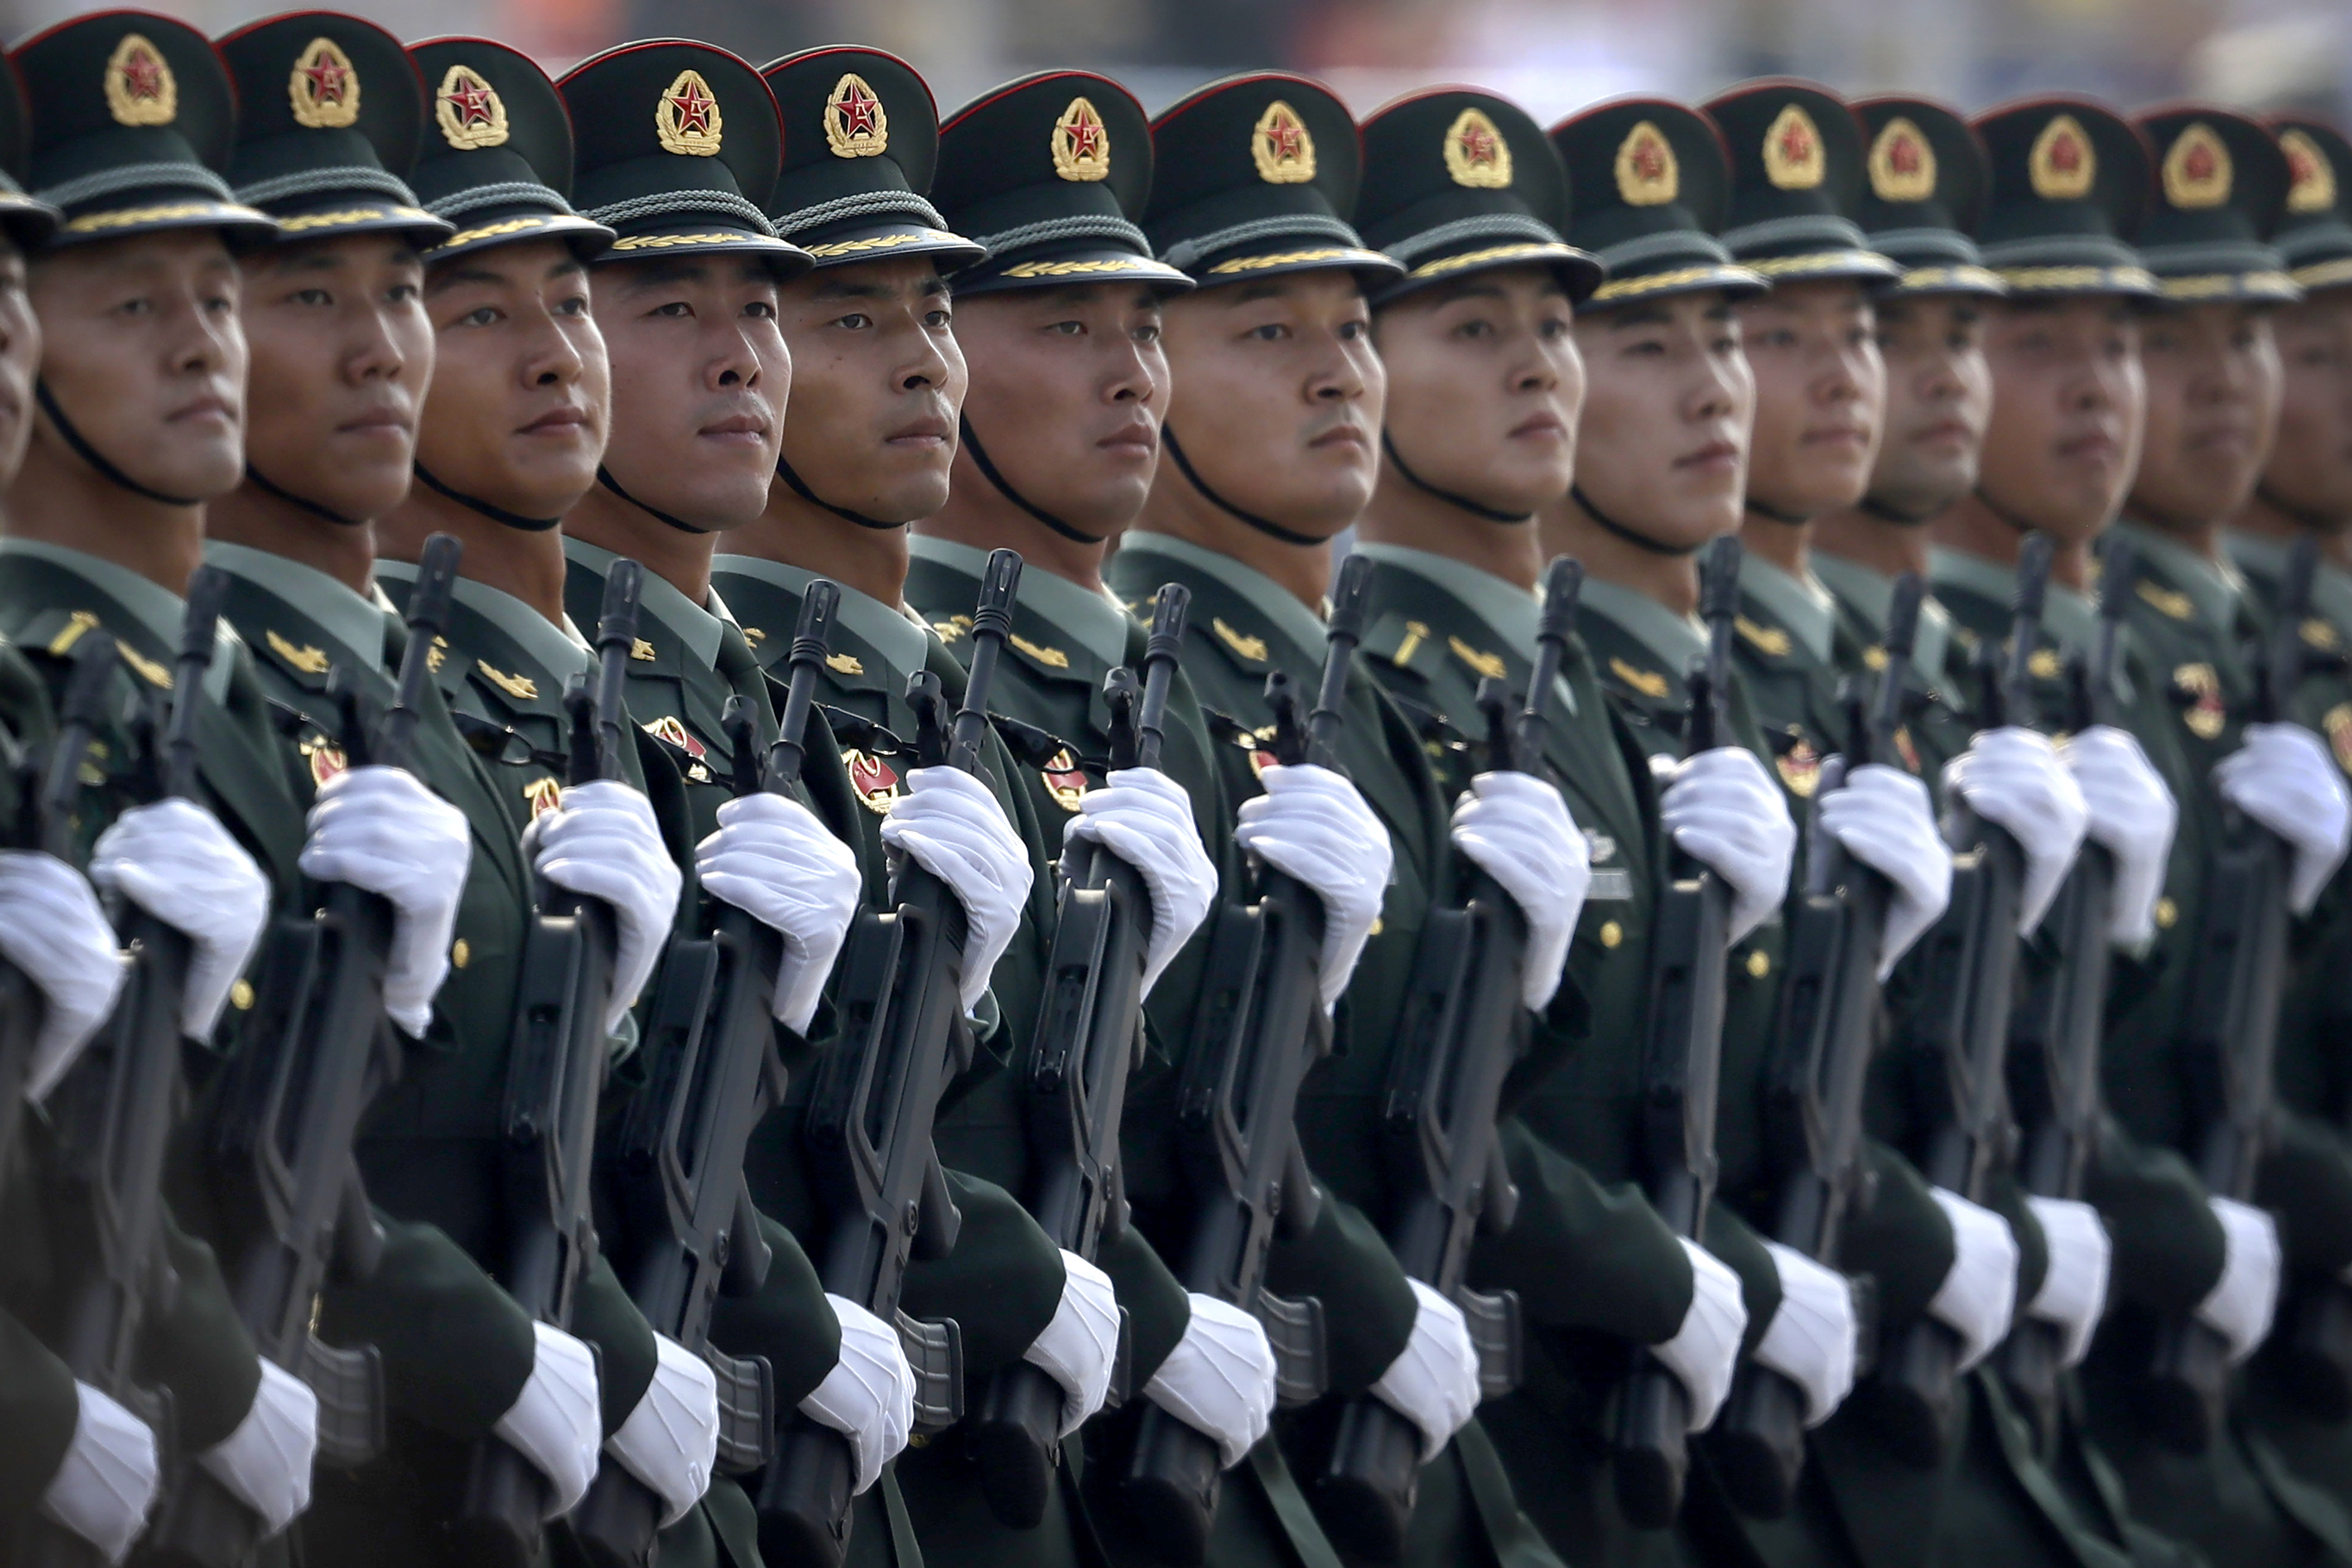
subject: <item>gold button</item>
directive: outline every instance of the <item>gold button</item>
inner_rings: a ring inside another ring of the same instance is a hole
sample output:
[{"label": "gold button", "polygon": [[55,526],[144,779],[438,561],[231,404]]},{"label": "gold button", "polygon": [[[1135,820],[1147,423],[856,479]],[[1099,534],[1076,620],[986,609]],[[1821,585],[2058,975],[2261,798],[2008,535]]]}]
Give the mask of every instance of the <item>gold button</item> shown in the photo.
[{"label": "gold button", "polygon": [[462,969],[467,965],[470,956],[470,949],[468,942],[461,937],[455,942],[451,950],[451,960],[453,967]]},{"label": "gold button", "polygon": [[1376,915],[1368,930],[1367,936],[1376,936],[1381,934],[1384,925],[1383,919]]},{"label": "gold button", "polygon": [[1746,962],[1747,972],[1753,977],[1760,979],[1768,976],[1771,967],[1771,960],[1767,953],[1759,949],[1752,951]]},{"label": "gold button", "polygon": [[2160,897],[2157,904],[2154,914],[2156,923],[2159,928],[2169,929],[2176,924],[2179,916],[2178,905],[2170,897]]},{"label": "gold button", "polygon": [[251,984],[244,978],[239,978],[233,985],[230,995],[232,1005],[239,1010],[249,1010],[255,1004],[256,993]]},{"label": "gold button", "polygon": [[1623,939],[1623,932],[1620,924],[1612,920],[1603,923],[1599,931],[1599,939],[1604,947],[1613,949],[1619,946]]}]

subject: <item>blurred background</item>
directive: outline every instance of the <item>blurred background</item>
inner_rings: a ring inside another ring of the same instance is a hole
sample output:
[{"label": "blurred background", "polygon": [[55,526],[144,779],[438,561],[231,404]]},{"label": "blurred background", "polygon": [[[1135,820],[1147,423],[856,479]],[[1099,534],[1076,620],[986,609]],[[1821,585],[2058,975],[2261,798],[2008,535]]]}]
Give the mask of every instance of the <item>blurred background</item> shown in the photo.
[{"label": "blurred background", "polygon": [[[450,32],[484,32],[530,50],[554,72],[613,43],[646,36],[688,36],[723,44],[758,63],[813,44],[856,41],[900,52],[928,75],[946,112],[995,84],[1033,68],[1082,65],[1122,78],[1153,111],[1203,81],[1238,68],[1280,65],[1323,76],[1361,113],[1410,89],[1451,78],[1512,95],[1546,123],[1598,99],[1640,89],[1696,99],[1739,78],[1779,71],[1818,78],[1846,91],[1905,89],[1937,94],[1970,109],[2042,89],[2089,89],[2127,107],[2189,93],[2263,110],[2291,107],[2341,115],[2352,103],[2352,0],[339,0],[411,40]],[[131,0],[180,15],[210,32],[291,7],[290,0]],[[8,40],[94,5],[85,0],[0,0],[0,20]]]}]

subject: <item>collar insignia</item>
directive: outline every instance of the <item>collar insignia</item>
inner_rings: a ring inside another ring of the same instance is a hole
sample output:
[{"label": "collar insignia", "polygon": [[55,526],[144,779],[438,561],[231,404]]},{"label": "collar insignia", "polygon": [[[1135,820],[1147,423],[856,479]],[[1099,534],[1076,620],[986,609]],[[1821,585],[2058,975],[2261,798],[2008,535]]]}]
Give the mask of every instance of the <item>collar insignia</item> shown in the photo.
[{"label": "collar insignia", "polygon": [[1743,615],[1736,618],[1735,627],[1741,636],[1757,647],[1759,651],[1771,657],[1787,657],[1792,650],[1792,640],[1789,632],[1780,628],[1762,625]]},{"label": "collar insignia", "polygon": [[1615,180],[1621,199],[1629,206],[1637,208],[1663,204],[1675,201],[1679,192],[1678,162],[1671,143],[1653,122],[1645,120],[1635,124],[1620,145],[1614,162]]},{"label": "collar insignia", "polygon": [[1088,789],[1088,782],[1076,757],[1069,747],[1065,745],[1041,768],[1041,776],[1053,798],[1066,810],[1076,814],[1081,808],[1081,802]]},{"label": "collar insignia", "polygon": [[2176,139],[2162,162],[2162,180],[2166,198],[2173,206],[2185,210],[2210,209],[2228,203],[2233,180],[2232,162],[2227,147],[2210,127],[2201,120],[2190,123]]},{"label": "collar insignia", "polygon": [[956,614],[945,620],[931,622],[931,628],[943,643],[951,643],[970,631],[973,623],[971,616]]},{"label": "collar insignia", "polygon": [[1097,182],[1107,178],[1110,169],[1110,143],[1108,130],[1097,110],[1086,97],[1075,97],[1054,126],[1049,141],[1053,166],[1059,179],[1071,182]]},{"label": "collar insignia", "polygon": [[427,672],[437,675],[446,661],[449,646],[445,637],[436,636],[426,652]]},{"label": "collar insignia", "polygon": [[2217,673],[2211,664],[2200,662],[2180,665],[2173,673],[2172,683],[2177,693],[2192,700],[2182,710],[2182,721],[2192,735],[2204,741],[2218,738],[2226,726],[2227,714]]},{"label": "collar insignia", "polygon": [[1893,204],[1925,201],[1936,194],[1937,169],[1932,146],[1913,121],[1898,116],[1883,128],[1870,148],[1867,163],[1873,191],[1880,200]]},{"label": "collar insignia", "polygon": [[266,640],[268,647],[281,661],[304,674],[317,675],[327,674],[331,664],[330,657],[319,648],[306,645],[298,646],[274,630],[266,631]]},{"label": "collar insignia", "polygon": [[1040,664],[1055,669],[1068,669],[1070,661],[1066,653],[1061,650],[1034,643],[1016,634],[1008,633],[1008,642],[1019,652]]},{"label": "collar insignia", "polygon": [[1654,700],[1664,700],[1670,695],[1670,685],[1666,676],[1661,673],[1641,669],[1632,665],[1622,658],[1612,656],[1609,662],[1611,673],[1637,694]]},{"label": "collar insignia", "polygon": [[2331,210],[2336,203],[2336,181],[2332,162],[2315,141],[2302,130],[2291,129],[2281,133],[2281,145],[2288,160],[2292,182],[2286,206],[2291,213],[2304,214]]},{"label": "collar insignia", "polygon": [[1822,140],[1817,126],[1801,105],[1794,103],[1787,104],[1767,130],[1762,149],[1764,166],[1769,182],[1778,190],[1813,189],[1822,183],[1826,171]]},{"label": "collar insignia", "polygon": [[489,665],[486,661],[478,659],[477,665],[479,672],[499,689],[514,699],[526,701],[536,700],[539,695],[535,682],[528,677],[505,674]]},{"label": "collar insignia", "polygon": [[1404,625],[1404,634],[1391,655],[1391,662],[1400,666],[1408,666],[1413,656],[1431,635],[1431,630],[1425,622],[1409,620]]},{"label": "collar insignia", "polygon": [[2301,639],[2306,645],[2322,652],[2333,652],[2340,646],[2340,637],[2334,625],[2324,619],[2314,617],[2304,620],[2300,629]]},{"label": "collar insignia", "polygon": [[898,773],[884,759],[856,748],[842,750],[841,758],[854,789],[866,808],[878,815],[886,814],[893,800],[904,792]]},{"label": "collar insignia", "polygon": [[299,750],[307,761],[315,789],[322,787],[333,778],[348,770],[348,759],[341,747],[321,737],[312,737],[299,743]]},{"label": "collar insignia", "polygon": [[522,794],[530,805],[532,821],[556,809],[560,803],[561,785],[551,777],[545,777],[531,781],[522,787]]},{"label": "collar insignia", "polygon": [[1263,662],[1268,657],[1268,646],[1263,638],[1238,632],[1220,618],[1213,617],[1212,624],[1214,632],[1236,655],[1249,662]]},{"label": "collar insignia", "polygon": [[70,612],[65,624],[47,643],[47,651],[51,656],[63,657],[88,631],[100,624],[100,617],[94,612],[84,610],[77,610]]},{"label": "collar insignia", "polygon": [[1452,652],[1480,676],[1500,680],[1506,677],[1507,664],[1501,656],[1475,649],[1457,636],[1448,635],[1448,644]]},{"label": "collar insignia", "polygon": [[2029,176],[2032,190],[2042,199],[2053,201],[2080,199],[2091,192],[2096,178],[2096,159],[2090,140],[2078,120],[2070,115],[2061,113],[2051,120],[2037,137],[2029,154]]},{"label": "collar insignia", "polygon": [[827,667],[837,674],[847,675],[863,675],[865,672],[862,661],[853,655],[843,653],[828,653],[824,662]]},{"label": "collar insignia", "polygon": [[696,69],[682,69],[658,100],[656,112],[657,141],[664,151],[677,155],[707,157],[717,155],[722,148],[723,119],[719,105],[706,79]]},{"label": "collar insignia", "polygon": [[448,145],[457,151],[471,151],[505,144],[509,130],[506,106],[486,78],[467,66],[458,63],[449,66],[435,96],[436,120]]},{"label": "collar insignia", "polygon": [[2194,603],[2185,592],[2167,589],[2144,576],[2136,583],[2137,591],[2141,598],[2162,613],[2173,619],[2189,621],[2194,615]]},{"label": "collar insignia", "polygon": [[1251,135],[1251,153],[1260,178],[1266,183],[1276,184],[1303,183],[1313,181],[1317,173],[1316,152],[1312,136],[1301,117],[1286,102],[1277,99],[1269,103],[1255,123]]},{"label": "collar insignia", "polygon": [[2037,680],[2053,681],[2059,679],[2063,672],[2063,659],[2056,649],[2045,646],[2032,650],[2028,658],[2028,672],[2031,677]]},{"label": "collar insignia", "polygon": [[656,719],[641,723],[641,728],[659,740],[686,752],[691,759],[698,763],[708,757],[708,747],[690,733],[676,716],[664,716]]},{"label": "collar insignia", "polygon": [[149,127],[171,124],[176,117],[176,79],[162,52],[142,35],[129,32],[121,39],[109,59],[104,72],[104,90],[110,114],[117,123],[130,127]]},{"label": "collar insignia", "polygon": [[1489,116],[1475,107],[1465,108],[1448,129],[1442,145],[1446,172],[1456,184],[1475,189],[1507,189],[1512,184],[1512,164],[1509,145]]},{"label": "collar insignia", "polygon": [[1776,770],[1784,785],[1791,794],[1801,799],[1810,799],[1816,789],[1822,758],[1812,747],[1801,737],[1790,736],[1788,748],[1774,758]]},{"label": "collar insignia", "polygon": [[633,660],[644,662],[657,662],[657,654],[652,644],[642,639],[635,639],[630,655]]},{"label": "collar insignia", "polygon": [[822,120],[827,145],[835,156],[846,159],[883,154],[888,146],[888,120],[886,109],[872,87],[856,73],[846,73],[839,78],[828,98]]},{"label": "collar insignia", "polygon": [[299,53],[289,76],[289,91],[293,117],[299,125],[309,129],[339,129],[352,126],[360,116],[361,83],[357,70],[347,53],[330,37],[316,37]]},{"label": "collar insignia", "polygon": [[118,641],[117,652],[126,664],[152,685],[163,690],[171,690],[174,685],[172,668],[162,662],[146,658],[125,643]]}]

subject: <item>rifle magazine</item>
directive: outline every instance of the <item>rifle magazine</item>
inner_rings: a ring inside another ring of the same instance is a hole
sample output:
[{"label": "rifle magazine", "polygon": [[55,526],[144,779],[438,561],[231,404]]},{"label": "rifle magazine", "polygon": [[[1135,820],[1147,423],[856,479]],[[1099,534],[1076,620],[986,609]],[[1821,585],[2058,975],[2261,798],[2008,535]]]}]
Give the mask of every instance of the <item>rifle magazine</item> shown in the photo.
[{"label": "rifle magazine", "polygon": [[1252,1311],[1265,1332],[1276,1363],[1276,1400],[1278,1407],[1292,1410],[1313,1403],[1328,1390],[1329,1379],[1328,1347],[1323,1312],[1318,1298],[1283,1299],[1260,1287]]},{"label": "rifle magazine", "polygon": [[371,1463],[381,1455],[386,1442],[386,1422],[381,1357],[373,1344],[342,1348],[328,1345],[313,1333],[305,1335],[298,1375],[318,1397],[318,1457],[321,1462],[345,1469],[356,1469]]},{"label": "rifle magazine", "polygon": [[953,1319],[919,1320],[899,1310],[894,1312],[894,1323],[916,1381],[913,1431],[927,1436],[952,1427],[963,1418],[962,1343],[960,1326]]},{"label": "rifle magazine", "polygon": [[771,1363],[763,1356],[735,1358],[707,1343],[700,1353],[715,1375],[718,1388],[719,1441],[716,1468],[719,1475],[742,1476],[764,1467],[774,1455],[776,1428],[774,1381]]},{"label": "rifle magazine", "polygon": [[1521,1301],[1516,1291],[1501,1291],[1487,1295],[1465,1287],[1457,1289],[1452,1297],[1464,1314],[1477,1363],[1482,1401],[1501,1398],[1517,1390],[1524,1375]]}]

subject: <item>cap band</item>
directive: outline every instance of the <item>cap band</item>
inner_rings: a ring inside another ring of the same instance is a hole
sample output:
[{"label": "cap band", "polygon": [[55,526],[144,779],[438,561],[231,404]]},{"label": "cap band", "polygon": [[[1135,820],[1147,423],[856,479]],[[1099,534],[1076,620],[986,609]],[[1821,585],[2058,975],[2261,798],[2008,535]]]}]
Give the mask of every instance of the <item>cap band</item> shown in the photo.
[{"label": "cap band", "polygon": [[632,198],[590,209],[581,215],[615,230],[627,222],[675,215],[701,216],[723,215],[734,218],[758,235],[777,237],[766,216],[750,201],[731,193],[708,188]]},{"label": "cap band", "polygon": [[1764,220],[1723,232],[1716,237],[1733,254],[1752,246],[1794,242],[1818,242],[1832,235],[1839,246],[1861,252],[1870,248],[1860,228],[1849,221],[1821,214],[1808,214]]},{"label": "cap band", "polygon": [[1494,213],[1449,222],[1412,235],[1381,247],[1391,256],[1409,267],[1423,256],[1460,242],[1514,237],[1541,244],[1565,244],[1557,233],[1529,214]]},{"label": "cap band", "polygon": [[64,209],[126,191],[168,187],[193,187],[208,193],[226,204],[237,201],[226,181],[203,165],[192,162],[169,161],[116,166],[66,181],[36,193],[38,198]]},{"label": "cap band", "polygon": [[1224,250],[1264,240],[1320,237],[1354,249],[1364,249],[1364,243],[1353,228],[1337,218],[1309,214],[1299,214],[1256,219],[1181,240],[1170,246],[1160,258],[1170,265],[1189,271],[1195,264]]},{"label": "cap band", "polygon": [[236,199],[253,206],[308,195],[362,191],[383,195],[399,204],[415,208],[419,203],[406,183],[384,170],[352,164],[299,171],[258,181],[237,189]]},{"label": "cap band", "polygon": [[1731,256],[1714,238],[1696,230],[1676,228],[1644,235],[1601,250],[1596,254],[1612,277],[1630,267],[1664,257],[1683,258],[1696,254],[1725,267],[1732,265]]},{"label": "cap band", "polygon": [[2306,290],[2312,290],[2352,282],[2352,257],[2345,257],[2297,268],[2290,275],[2294,284]]},{"label": "cap band", "polygon": [[545,206],[565,215],[577,215],[567,201],[551,187],[535,182],[519,181],[497,183],[464,189],[424,204],[426,211],[444,218],[452,218],[484,208],[522,202]]},{"label": "cap band", "polygon": [[858,217],[901,216],[913,218],[926,226],[945,231],[949,228],[947,222],[927,200],[908,190],[880,190],[840,197],[778,215],[773,222],[779,234],[797,233]]},{"label": "cap band", "polygon": [[1127,243],[1147,256],[1151,253],[1149,240],[1140,228],[1123,219],[1107,214],[1082,214],[1024,225],[993,234],[968,235],[993,256],[1033,246],[1096,237]]}]

